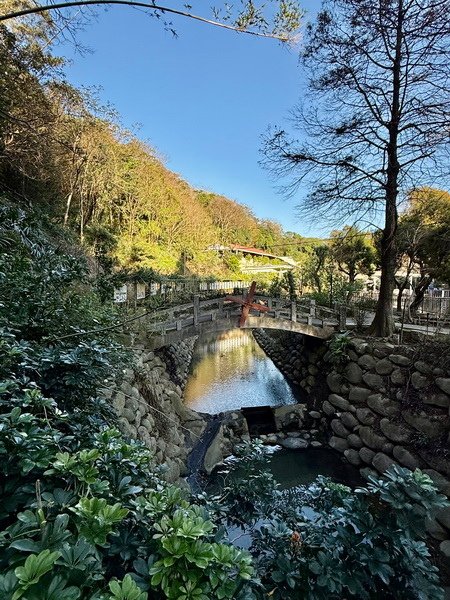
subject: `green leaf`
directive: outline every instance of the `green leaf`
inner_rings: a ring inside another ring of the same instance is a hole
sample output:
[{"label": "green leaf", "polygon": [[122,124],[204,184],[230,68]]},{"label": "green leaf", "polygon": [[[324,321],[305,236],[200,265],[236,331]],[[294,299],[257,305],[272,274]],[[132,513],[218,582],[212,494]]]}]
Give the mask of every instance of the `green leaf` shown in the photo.
[{"label": "green leaf", "polygon": [[29,539],[18,539],[20,540],[16,540],[10,544],[10,548],[14,548],[15,549],[26,552],[35,552],[39,550],[39,545],[35,542]]},{"label": "green leaf", "polygon": [[14,572],[19,581],[20,589],[13,595],[13,600],[18,600],[28,588],[39,581],[44,574],[51,570],[54,564],[61,554],[57,551],[53,552],[47,549],[37,555],[35,554],[30,555],[26,560],[24,566],[17,567]]},{"label": "green leaf", "polygon": [[57,576],[53,578],[48,586],[37,586],[26,593],[26,600],[77,600],[81,594],[81,590],[75,586],[66,587],[66,583],[62,576]]},{"label": "green leaf", "polygon": [[113,596],[110,596],[110,600],[147,600],[148,594],[142,591],[133,580],[128,573],[121,582],[116,580],[112,580],[109,584],[109,588]]}]

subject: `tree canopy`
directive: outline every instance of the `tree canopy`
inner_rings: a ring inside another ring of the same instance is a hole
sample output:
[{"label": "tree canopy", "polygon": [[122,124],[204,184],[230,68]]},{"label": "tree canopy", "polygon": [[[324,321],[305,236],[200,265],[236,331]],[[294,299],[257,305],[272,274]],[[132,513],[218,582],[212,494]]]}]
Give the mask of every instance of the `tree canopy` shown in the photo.
[{"label": "tree canopy", "polygon": [[354,283],[358,274],[370,275],[373,273],[376,260],[375,251],[370,234],[364,233],[354,226],[347,226],[341,231],[333,231],[331,234],[331,251],[332,257],[337,264],[339,270],[347,276],[350,284]]},{"label": "tree canopy", "polygon": [[[420,279],[415,285],[415,297],[412,304],[413,313],[420,305],[425,292],[433,280],[440,284],[450,284],[450,193],[436,188],[422,187],[409,191],[407,208],[400,216],[399,222],[397,252],[398,260],[398,266],[406,266],[406,280],[398,282],[400,291],[404,288],[414,268],[418,269],[420,273]],[[401,308],[401,294],[397,309]]]}]

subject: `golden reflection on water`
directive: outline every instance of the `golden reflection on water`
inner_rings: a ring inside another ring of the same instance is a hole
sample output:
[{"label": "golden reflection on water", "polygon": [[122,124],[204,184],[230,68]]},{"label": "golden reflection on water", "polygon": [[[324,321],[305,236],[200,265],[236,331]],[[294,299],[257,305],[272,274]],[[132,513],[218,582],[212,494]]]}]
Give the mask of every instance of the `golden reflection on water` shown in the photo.
[{"label": "golden reflection on water", "polygon": [[192,409],[213,414],[246,406],[273,405],[287,404],[296,402],[293,392],[283,376],[255,341],[251,333],[238,329],[227,332],[199,338],[195,347],[191,370],[185,391],[185,402]]}]

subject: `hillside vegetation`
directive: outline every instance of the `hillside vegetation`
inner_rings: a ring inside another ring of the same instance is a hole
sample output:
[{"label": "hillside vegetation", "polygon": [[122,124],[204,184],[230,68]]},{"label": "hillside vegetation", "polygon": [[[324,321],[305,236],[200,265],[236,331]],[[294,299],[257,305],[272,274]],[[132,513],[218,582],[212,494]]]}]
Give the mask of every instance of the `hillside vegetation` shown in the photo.
[{"label": "hillside vegetation", "polygon": [[1,147],[0,186],[19,202],[29,202],[50,214],[52,219],[75,232],[88,251],[107,254],[118,267],[136,268],[147,267],[163,274],[223,275],[229,272],[228,262],[207,249],[212,244],[239,244],[263,247],[278,254],[302,254],[293,242],[303,243],[302,238],[295,234],[285,234],[278,223],[257,219],[249,208],[220,195],[196,190],[164,166],[154,149],[121,126],[119,117],[113,110],[100,106],[92,93],[72,87],[64,79],[61,60],[50,54],[52,31],[52,22],[36,20],[33,27],[0,28],[0,66],[2,74],[0,85],[0,141]]}]

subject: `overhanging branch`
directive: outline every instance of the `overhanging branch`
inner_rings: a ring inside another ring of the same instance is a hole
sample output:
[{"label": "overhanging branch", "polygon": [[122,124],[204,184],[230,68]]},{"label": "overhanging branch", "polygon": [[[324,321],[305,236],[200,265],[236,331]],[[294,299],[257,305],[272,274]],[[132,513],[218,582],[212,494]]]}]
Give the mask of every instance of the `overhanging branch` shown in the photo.
[{"label": "overhanging branch", "polygon": [[289,41],[289,36],[285,34],[262,32],[243,28],[233,25],[209,19],[184,11],[147,2],[141,2],[133,0],[70,0],[72,1],[46,5],[38,5],[31,8],[15,11],[0,15],[0,22],[34,14],[40,14],[55,10],[59,10],[72,7],[99,5],[119,5],[143,8],[158,12],[178,15],[217,27],[259,37],[276,39],[285,42]]}]

